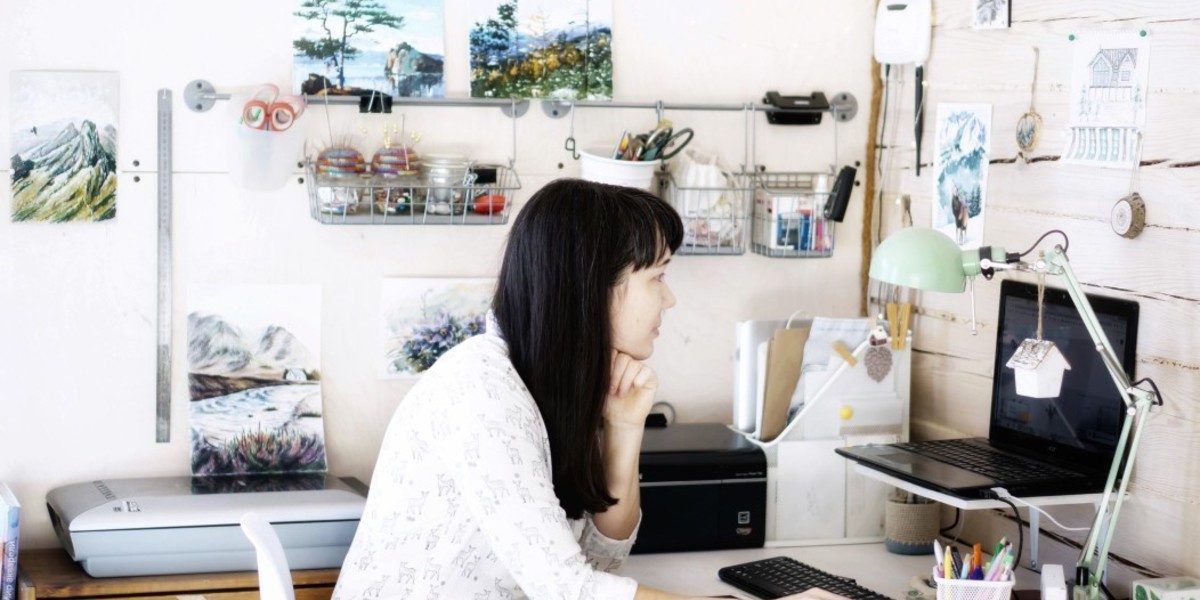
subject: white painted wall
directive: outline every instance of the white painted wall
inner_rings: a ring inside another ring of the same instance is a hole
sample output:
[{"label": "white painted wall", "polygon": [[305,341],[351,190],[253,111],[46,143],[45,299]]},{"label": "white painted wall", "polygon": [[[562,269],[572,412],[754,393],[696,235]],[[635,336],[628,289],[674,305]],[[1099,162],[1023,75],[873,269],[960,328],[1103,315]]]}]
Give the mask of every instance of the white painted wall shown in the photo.
[{"label": "white painted wall", "polygon": [[[322,359],[327,443],[332,473],[368,479],[388,419],[409,385],[376,380],[378,281],[387,276],[494,276],[507,227],[455,228],[386,227],[344,228],[319,225],[308,217],[303,185],[294,182],[275,194],[242,193],[226,176],[224,137],[233,123],[226,104],[204,115],[186,111],[179,100],[185,82],[204,77],[224,90],[266,81],[290,82],[292,2],[213,0],[197,3],[129,0],[122,2],[0,1],[0,123],[9,124],[9,69],[95,69],[121,72],[118,218],[104,224],[14,225],[0,217],[0,479],[12,486],[26,508],[23,533],[27,548],[56,544],[43,507],[45,491],[60,484],[100,478],[185,474],[189,471],[184,346],[188,286],[218,283],[315,283],[323,285]],[[874,2],[679,0],[648,2],[615,0],[615,85],[617,99],[739,103],[757,100],[765,90],[852,92],[865,107],[870,98],[870,35]],[[857,313],[861,197],[855,197],[832,260],[779,260],[756,256],[679,258],[668,275],[681,302],[667,317],[653,363],[663,382],[661,398],[676,404],[682,421],[730,420],[732,324],[736,319],[785,316],[795,309],[841,317]],[[155,337],[155,95],[161,87],[175,92],[175,345],[172,443],[154,443]],[[464,151],[482,159],[508,157],[511,128],[497,109],[404,109],[410,127],[424,134],[419,150]],[[569,123],[548,118],[535,108],[518,121],[517,169],[523,179],[520,201],[549,180],[579,172],[562,147]],[[757,146],[760,163],[777,170],[822,168],[832,162],[833,128],[769,128],[760,115]],[[695,147],[719,151],[734,164],[742,162],[742,117],[738,114],[668,113],[677,123],[697,129]],[[467,94],[467,0],[446,0],[447,95]],[[574,128],[581,145],[610,140],[622,129],[650,129],[652,111],[593,109],[577,114]],[[382,119],[334,108],[334,132],[372,131],[359,146],[369,154],[381,132]],[[840,130],[840,164],[863,159],[867,120],[865,111]],[[315,140],[325,128],[314,110],[308,124]],[[0,214],[9,214],[9,188],[0,189]],[[0,136],[0,155],[8,157],[8,133]]]}]

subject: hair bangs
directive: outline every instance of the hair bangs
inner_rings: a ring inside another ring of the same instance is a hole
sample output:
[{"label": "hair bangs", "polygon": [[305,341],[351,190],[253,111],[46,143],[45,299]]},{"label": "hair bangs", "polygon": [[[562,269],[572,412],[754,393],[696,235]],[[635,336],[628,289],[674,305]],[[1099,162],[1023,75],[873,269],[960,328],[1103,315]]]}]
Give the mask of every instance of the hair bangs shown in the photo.
[{"label": "hair bangs", "polygon": [[646,192],[647,201],[643,202],[629,203],[628,222],[623,224],[629,233],[628,248],[633,270],[642,270],[656,265],[665,257],[676,252],[681,245],[684,233],[681,219],[677,212],[668,204],[650,193]]}]

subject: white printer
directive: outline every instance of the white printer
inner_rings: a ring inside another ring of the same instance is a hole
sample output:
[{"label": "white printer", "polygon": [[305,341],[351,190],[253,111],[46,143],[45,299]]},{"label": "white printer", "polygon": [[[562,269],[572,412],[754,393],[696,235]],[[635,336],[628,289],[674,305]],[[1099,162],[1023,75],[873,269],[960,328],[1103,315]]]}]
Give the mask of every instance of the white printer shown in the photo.
[{"label": "white printer", "polygon": [[365,506],[367,487],[353,478],[334,478],[323,474],[189,477],[100,480],[57,487],[47,494],[47,504],[53,526],[66,551],[91,575],[98,577],[255,570],[255,554],[238,523],[244,512],[255,511],[275,526],[291,568],[304,569],[341,567]]}]

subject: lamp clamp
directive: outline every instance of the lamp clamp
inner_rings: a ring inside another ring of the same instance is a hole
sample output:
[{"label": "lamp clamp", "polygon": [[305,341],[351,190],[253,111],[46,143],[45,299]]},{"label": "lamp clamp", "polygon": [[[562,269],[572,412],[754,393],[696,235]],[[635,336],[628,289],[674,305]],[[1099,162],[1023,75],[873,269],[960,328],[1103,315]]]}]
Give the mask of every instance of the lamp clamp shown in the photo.
[{"label": "lamp clamp", "polygon": [[980,273],[985,279],[990,281],[995,276],[995,267],[992,258],[993,255],[991,246],[981,246],[978,251],[980,263]]}]

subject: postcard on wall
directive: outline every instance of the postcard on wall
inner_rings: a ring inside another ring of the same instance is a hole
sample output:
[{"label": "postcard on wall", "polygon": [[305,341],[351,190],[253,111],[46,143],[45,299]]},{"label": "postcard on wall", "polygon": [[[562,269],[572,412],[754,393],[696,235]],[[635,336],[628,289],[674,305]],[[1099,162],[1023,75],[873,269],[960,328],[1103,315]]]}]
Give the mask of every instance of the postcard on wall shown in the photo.
[{"label": "postcard on wall", "polygon": [[320,328],[321,288],[315,285],[223,285],[189,290],[187,340],[192,469],[193,475],[214,475],[317,472],[326,470],[320,367]]},{"label": "postcard on wall", "polygon": [[932,226],[953,238],[960,247],[966,249],[980,247],[983,238],[985,201],[990,147],[991,104],[957,104],[939,103],[937,107],[932,222]]},{"label": "postcard on wall", "polygon": [[443,0],[301,0],[294,5],[293,88],[299,93],[316,94],[326,88],[341,88],[353,91],[370,90],[403,97],[444,97],[444,53]]},{"label": "postcard on wall", "polygon": [[1010,0],[970,0],[973,10],[973,29],[1001,29],[1010,27],[1011,17],[1011,7]]},{"label": "postcard on wall", "polygon": [[382,361],[381,378],[406,378],[415,377],[432,366],[440,356],[464,340],[484,331],[485,317],[490,307],[496,280],[491,278],[394,278],[381,281],[380,322],[382,341]]},{"label": "postcard on wall", "polygon": [[11,73],[12,149],[11,163],[12,221],[57,222],[94,222],[115,218],[117,203],[117,130],[119,106],[119,74],[114,72],[64,71],[15,71]]},{"label": "postcard on wall", "polygon": [[471,96],[476,97],[605,100],[612,98],[612,0],[470,0],[470,40]]},{"label": "postcard on wall", "polygon": [[1079,34],[1073,42],[1071,82],[1069,92],[1069,128],[1062,160],[1069,163],[1130,169],[1140,160],[1141,138],[1146,116],[1146,99],[1148,86],[1149,42],[1137,31],[1124,32],[1086,32]]}]

